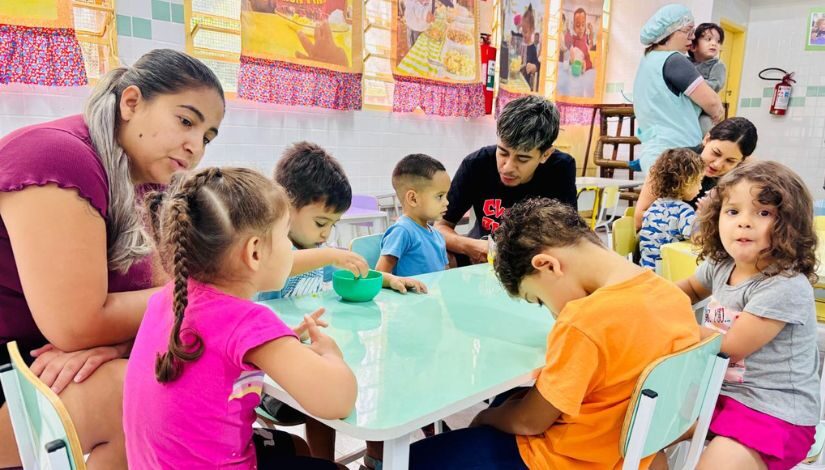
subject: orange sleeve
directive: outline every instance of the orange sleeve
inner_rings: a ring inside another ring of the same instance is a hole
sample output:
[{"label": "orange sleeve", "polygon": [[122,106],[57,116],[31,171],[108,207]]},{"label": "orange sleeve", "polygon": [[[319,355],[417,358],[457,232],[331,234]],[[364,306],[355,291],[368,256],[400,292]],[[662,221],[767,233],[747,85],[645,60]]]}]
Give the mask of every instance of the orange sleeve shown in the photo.
[{"label": "orange sleeve", "polygon": [[600,365],[599,350],[592,340],[578,329],[564,322],[557,322],[548,337],[547,361],[536,381],[536,388],[546,400],[563,413],[572,416],[578,415],[582,403],[599,373]]}]

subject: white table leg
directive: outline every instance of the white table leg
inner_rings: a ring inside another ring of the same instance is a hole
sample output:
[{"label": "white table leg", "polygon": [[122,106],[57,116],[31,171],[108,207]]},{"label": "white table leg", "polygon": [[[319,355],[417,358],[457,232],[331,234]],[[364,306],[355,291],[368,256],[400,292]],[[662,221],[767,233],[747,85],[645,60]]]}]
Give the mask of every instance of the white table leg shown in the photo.
[{"label": "white table leg", "polygon": [[409,455],[411,435],[407,434],[398,438],[384,442],[383,465],[383,470],[407,470],[409,465]]}]

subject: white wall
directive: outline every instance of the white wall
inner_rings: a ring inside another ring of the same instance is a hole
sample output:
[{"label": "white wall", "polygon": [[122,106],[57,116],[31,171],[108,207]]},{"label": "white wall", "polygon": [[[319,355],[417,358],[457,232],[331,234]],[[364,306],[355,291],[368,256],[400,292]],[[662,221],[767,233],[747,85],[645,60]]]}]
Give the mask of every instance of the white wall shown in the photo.
[{"label": "white wall", "polygon": [[[495,124],[490,117],[472,120],[368,111],[346,113],[314,109],[266,105],[240,100],[227,101],[227,113],[220,129],[220,136],[208,147],[203,165],[240,165],[253,167],[268,173],[284,149],[292,142],[310,140],[324,147],[341,161],[356,192],[383,192],[391,189],[390,176],[396,161],[408,153],[426,153],[441,160],[452,174],[464,156],[482,146],[495,143]],[[0,136],[20,127],[80,112],[88,90],[84,88],[60,89],[15,84],[0,88]]]},{"label": "white wall", "polygon": [[[397,160],[409,153],[426,153],[441,160],[452,174],[463,157],[482,146],[495,143],[495,123],[491,117],[473,119],[432,117],[421,114],[398,114],[378,111],[338,112],[319,109],[267,105],[241,100],[229,100],[227,104],[227,113],[220,130],[220,136],[208,147],[203,165],[242,165],[254,167],[269,174],[281,152],[291,143],[307,139],[320,144],[341,161],[356,193],[391,191],[390,175]],[[0,136],[22,126],[81,112],[84,100],[90,91],[86,88],[52,88],[14,84],[0,87]],[[131,64],[144,53],[154,48],[184,49],[184,30],[182,24],[154,19],[151,2],[147,0],[117,1],[118,21],[126,23],[132,18],[147,19],[151,22],[151,39],[143,39],[131,34],[119,34],[119,55],[123,63]]]},{"label": "white wall", "polygon": [[[233,100],[228,103],[227,115],[218,138],[207,151],[205,164],[245,164],[269,172],[282,150],[290,143],[301,140],[312,140],[324,146],[341,161],[349,175],[356,192],[378,192],[390,189],[389,176],[396,161],[409,152],[425,152],[441,159],[452,173],[464,155],[495,140],[494,121],[489,117],[473,120],[369,111],[343,113],[305,108],[289,108]],[[825,150],[823,146],[825,123],[825,52],[804,52],[803,47],[805,18],[809,9],[821,5],[818,1],[720,0],[683,1],[692,9],[697,22],[725,18],[747,26],[747,43],[740,97],[748,106],[739,106],[739,114],[752,119],[759,129],[760,139],[757,154],[784,162],[805,176],[816,197],[825,198],[822,186],[825,175]],[[652,13],[670,0],[640,2],[614,1],[608,52],[605,102],[624,102],[620,90],[631,96],[635,72],[643,50],[638,38],[640,28]],[[0,136],[21,126],[79,112],[88,89],[60,89],[13,85],[0,87]],[[119,35],[119,53],[124,63],[132,63],[144,52],[157,47],[183,48],[183,24],[152,19],[151,2],[147,0],[118,1],[118,21],[147,17],[151,23],[151,40],[125,34]],[[798,82],[794,89],[794,103],[787,117],[775,117],[768,115],[769,98],[763,98],[764,89],[774,85],[756,78],[757,71],[770,65],[797,71]]]},{"label": "white wall", "polygon": [[[815,7],[822,7],[822,1],[788,1],[778,2],[755,0],[751,4],[738,114],[753,121],[759,131],[759,141],[756,152],[757,157],[779,161],[791,167],[803,177],[816,198],[825,198],[825,191],[822,187],[825,179],[825,52],[804,51],[805,25],[809,10]],[[776,67],[796,72],[791,106],[786,116],[772,116],[768,111],[775,82],[763,81],[757,77],[758,71],[768,67]]]},{"label": "white wall", "polygon": [[718,0],[714,2],[711,17],[712,21],[718,24],[721,19],[726,19],[739,25],[744,27],[748,23],[751,5],[751,0]]}]

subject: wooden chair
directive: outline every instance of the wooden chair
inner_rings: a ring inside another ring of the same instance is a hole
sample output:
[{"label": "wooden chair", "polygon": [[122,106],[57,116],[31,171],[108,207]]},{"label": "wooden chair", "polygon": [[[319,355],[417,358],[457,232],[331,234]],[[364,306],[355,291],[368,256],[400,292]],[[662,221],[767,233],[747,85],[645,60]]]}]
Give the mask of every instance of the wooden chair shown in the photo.
[{"label": "wooden chair", "polygon": [[623,470],[638,469],[641,460],[666,448],[684,434],[695,424],[695,429],[687,451],[686,462],[682,468],[691,469],[695,468],[703,448],[710,422],[729,361],[720,351],[722,336],[715,334],[686,349],[661,358],[648,366],[642,373],[632,394],[622,429],[620,441],[620,452],[624,459]]},{"label": "wooden chair", "polygon": [[85,462],[80,442],[69,414],[58,396],[34,375],[20,355],[16,342],[7,343],[11,363],[0,365],[0,380],[7,402],[14,434],[24,469],[73,470],[86,470]]}]

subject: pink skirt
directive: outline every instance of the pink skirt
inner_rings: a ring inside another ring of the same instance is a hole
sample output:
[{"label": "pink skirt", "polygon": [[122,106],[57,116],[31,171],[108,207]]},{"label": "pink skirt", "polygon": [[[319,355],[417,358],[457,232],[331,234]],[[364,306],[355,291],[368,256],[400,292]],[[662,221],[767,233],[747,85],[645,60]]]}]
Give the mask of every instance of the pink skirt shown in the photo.
[{"label": "pink skirt", "polygon": [[798,426],[752,409],[727,396],[719,396],[710,426],[710,433],[730,438],[749,448],[758,452],[769,470],[781,470],[790,469],[805,459],[815,440],[815,426]]}]

